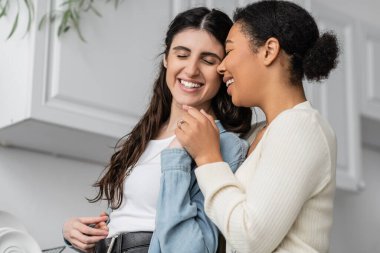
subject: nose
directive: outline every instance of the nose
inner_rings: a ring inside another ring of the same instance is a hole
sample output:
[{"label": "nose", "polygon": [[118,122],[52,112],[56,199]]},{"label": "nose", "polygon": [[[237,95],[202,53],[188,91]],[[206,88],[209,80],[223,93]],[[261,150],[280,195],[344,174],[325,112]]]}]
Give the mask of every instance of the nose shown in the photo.
[{"label": "nose", "polygon": [[200,72],[197,59],[191,59],[191,60],[187,62],[185,69],[185,73],[190,77],[199,75]]},{"label": "nose", "polygon": [[225,66],[224,62],[225,64],[224,58],[221,63],[217,66],[217,71],[220,75],[224,75],[225,71],[226,71]]}]

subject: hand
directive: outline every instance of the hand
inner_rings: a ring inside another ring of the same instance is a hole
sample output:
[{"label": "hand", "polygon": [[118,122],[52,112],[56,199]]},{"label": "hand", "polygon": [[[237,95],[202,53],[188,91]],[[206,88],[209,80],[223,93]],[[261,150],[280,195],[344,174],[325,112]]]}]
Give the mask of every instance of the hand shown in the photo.
[{"label": "hand", "polygon": [[193,158],[198,166],[208,163],[223,161],[220,151],[219,134],[219,130],[214,121],[213,117],[205,112],[204,110],[199,111],[193,107],[184,106],[184,109],[187,110],[187,114],[184,115],[182,123],[178,125],[177,129],[175,131],[177,138],[182,145]]},{"label": "hand", "polygon": [[[109,216],[104,212],[102,212],[99,217],[82,217],[74,218],[67,220],[64,224],[63,230],[63,234],[64,238],[70,242],[72,246],[84,252],[89,253],[93,252],[96,243],[101,240],[107,237],[108,233],[108,228],[106,222]],[[90,227],[91,223],[95,225],[94,227]]]}]

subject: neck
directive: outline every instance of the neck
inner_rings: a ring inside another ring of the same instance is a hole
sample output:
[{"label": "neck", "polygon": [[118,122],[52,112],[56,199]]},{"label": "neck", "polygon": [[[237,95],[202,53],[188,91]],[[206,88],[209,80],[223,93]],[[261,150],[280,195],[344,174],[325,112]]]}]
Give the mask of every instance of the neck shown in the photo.
[{"label": "neck", "polygon": [[267,121],[266,125],[268,125],[282,112],[288,109],[292,108],[298,104],[306,101],[306,97],[302,85],[293,85],[285,84],[280,87],[284,87],[279,89],[277,84],[277,88],[270,91],[266,94],[270,94],[264,99],[262,99],[266,102],[259,106],[263,111],[266,117],[266,121]]},{"label": "neck", "polygon": [[262,109],[265,114],[268,125],[282,112],[288,109],[292,108],[298,104],[306,101],[306,98],[302,84],[302,80],[298,83],[292,83],[290,73],[288,69],[290,69],[290,60],[288,55],[282,50],[277,58],[267,69],[268,70],[267,74],[263,76],[263,80],[265,80],[265,90],[261,94],[261,101],[258,106]]},{"label": "neck", "polygon": [[[177,126],[177,122],[182,119],[186,112],[186,111],[182,109],[182,105],[172,102],[171,108],[171,112],[168,121],[164,123],[164,124],[161,128],[157,137],[157,139],[161,139],[169,137],[174,135],[175,134],[175,130]],[[203,109],[204,110],[215,118],[215,116],[211,108],[211,104],[206,106],[195,106],[193,107],[199,110]]]}]

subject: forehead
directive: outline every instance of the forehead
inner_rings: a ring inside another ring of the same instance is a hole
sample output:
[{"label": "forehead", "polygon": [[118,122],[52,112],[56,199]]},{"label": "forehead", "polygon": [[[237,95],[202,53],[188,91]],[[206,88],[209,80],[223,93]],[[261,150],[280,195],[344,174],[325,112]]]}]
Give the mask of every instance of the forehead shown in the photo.
[{"label": "forehead", "polygon": [[243,28],[242,24],[238,23],[234,23],[230,30],[228,35],[227,40],[234,40],[232,41],[243,39],[247,39],[244,33],[243,32]]},{"label": "forehead", "polygon": [[190,49],[191,51],[198,52],[211,52],[223,56],[224,52],[223,45],[211,34],[205,30],[189,28],[182,31],[175,35],[171,44],[171,48],[178,46],[183,46]]}]

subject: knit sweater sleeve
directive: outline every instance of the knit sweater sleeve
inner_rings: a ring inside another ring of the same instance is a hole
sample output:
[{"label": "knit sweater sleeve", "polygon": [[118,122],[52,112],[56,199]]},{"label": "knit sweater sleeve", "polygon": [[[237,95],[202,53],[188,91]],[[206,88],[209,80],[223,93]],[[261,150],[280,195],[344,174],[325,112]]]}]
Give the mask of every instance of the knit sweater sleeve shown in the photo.
[{"label": "knit sweater sleeve", "polygon": [[330,179],[331,175],[330,153],[326,138],[317,120],[313,115],[297,111],[280,114],[269,126],[261,141],[261,153],[257,161],[249,157],[237,171],[255,169],[253,176],[249,179],[249,183],[242,184],[236,176],[232,173],[227,164],[222,162],[203,165],[196,169],[196,174],[199,185],[205,197],[205,209],[207,214],[223,233],[228,243],[238,252],[273,252],[283,239],[295,221],[305,202],[324,187]]}]

